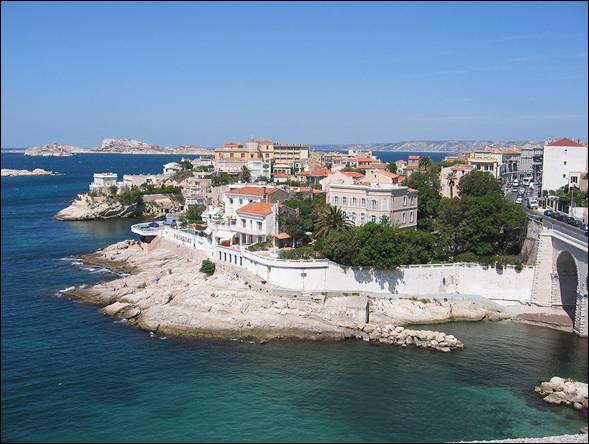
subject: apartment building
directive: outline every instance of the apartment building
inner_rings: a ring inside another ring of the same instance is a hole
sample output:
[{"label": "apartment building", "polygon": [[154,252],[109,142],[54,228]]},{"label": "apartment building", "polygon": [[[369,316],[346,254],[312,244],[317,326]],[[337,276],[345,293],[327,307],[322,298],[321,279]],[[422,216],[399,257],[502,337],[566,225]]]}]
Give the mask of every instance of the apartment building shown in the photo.
[{"label": "apartment building", "polygon": [[461,178],[476,168],[472,165],[461,164],[442,168],[440,174],[440,192],[443,197],[450,198],[459,197],[459,192],[458,185]]},{"label": "apartment building", "polygon": [[588,156],[587,155],[587,145],[580,141],[575,141],[567,138],[563,138],[558,140],[547,142],[544,146],[542,177],[542,190],[556,190],[565,185],[569,184],[571,172],[587,171]]},{"label": "apartment building", "polygon": [[328,203],[344,211],[353,223],[358,226],[371,222],[380,222],[385,218],[402,228],[414,228],[417,224],[418,191],[407,187],[393,184],[374,184],[359,183],[355,184],[332,184],[327,187],[326,199]]}]

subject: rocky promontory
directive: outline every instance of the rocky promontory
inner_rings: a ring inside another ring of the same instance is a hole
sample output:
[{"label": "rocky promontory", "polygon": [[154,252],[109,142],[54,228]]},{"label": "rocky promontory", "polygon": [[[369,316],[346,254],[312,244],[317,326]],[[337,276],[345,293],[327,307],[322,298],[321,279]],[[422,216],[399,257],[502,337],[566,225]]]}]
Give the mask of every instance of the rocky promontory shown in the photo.
[{"label": "rocky promontory", "polygon": [[206,149],[191,145],[185,145],[173,147],[163,147],[159,145],[146,143],[141,141],[125,138],[120,139],[104,139],[101,145],[96,152],[101,153],[141,154],[195,154],[210,153],[210,151]]},{"label": "rocky promontory", "polygon": [[240,267],[224,263],[217,263],[215,273],[210,277],[199,271],[202,260],[207,258],[206,253],[179,246],[158,236],[151,244],[143,244],[138,241],[124,241],[83,257],[84,262],[129,273],[124,277],[90,287],[64,291],[66,295],[103,306],[103,313],[126,319],[128,323],[158,334],[226,338],[255,338],[261,341],[282,338],[313,339],[337,339],[354,338],[385,345],[408,346],[444,352],[464,347],[458,339],[442,332],[407,328],[407,324],[452,321],[457,312],[460,320],[481,320],[495,311],[483,302],[458,298],[444,302],[406,298],[392,298],[385,307],[367,295],[331,294],[305,294],[282,289],[271,285]]},{"label": "rocky promontory", "polygon": [[93,197],[86,195],[76,197],[70,206],[59,211],[55,216],[56,219],[61,220],[75,221],[101,219],[122,218],[137,216],[141,214],[141,208],[139,204],[130,204],[126,205],[113,199],[109,199],[103,196]]},{"label": "rocky promontory", "polygon": [[53,172],[38,168],[31,171],[27,170],[6,169],[2,168],[1,171],[1,176],[26,176],[49,175],[57,175],[58,173]]}]

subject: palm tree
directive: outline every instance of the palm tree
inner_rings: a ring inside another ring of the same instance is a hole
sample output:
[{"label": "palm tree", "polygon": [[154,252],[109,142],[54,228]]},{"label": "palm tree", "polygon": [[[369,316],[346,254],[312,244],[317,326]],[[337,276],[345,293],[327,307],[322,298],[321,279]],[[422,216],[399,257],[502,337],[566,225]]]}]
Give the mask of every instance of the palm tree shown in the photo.
[{"label": "palm tree", "polygon": [[448,185],[450,188],[450,197],[452,200],[453,196],[453,189],[456,184],[457,178],[456,173],[455,171],[451,171],[447,176],[447,181]]},{"label": "palm tree", "polygon": [[325,209],[319,214],[318,221],[317,237],[320,238],[328,234],[330,231],[339,229],[346,230],[350,229],[353,225],[352,221],[348,217],[340,208],[327,205]]},{"label": "palm tree", "polygon": [[427,171],[430,169],[433,164],[432,159],[428,156],[424,156],[419,158],[419,168],[424,170]]}]

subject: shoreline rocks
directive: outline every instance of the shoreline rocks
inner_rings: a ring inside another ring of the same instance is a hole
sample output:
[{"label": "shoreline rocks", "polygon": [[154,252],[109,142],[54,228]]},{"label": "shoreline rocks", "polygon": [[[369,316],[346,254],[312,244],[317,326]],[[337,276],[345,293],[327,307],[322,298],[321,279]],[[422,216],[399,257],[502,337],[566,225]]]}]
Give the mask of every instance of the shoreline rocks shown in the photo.
[{"label": "shoreline rocks", "polygon": [[547,403],[555,405],[562,405],[574,408],[576,410],[587,412],[588,406],[588,387],[587,383],[577,382],[570,378],[565,379],[555,376],[547,382],[541,382],[540,385],[535,387],[534,391],[540,395]]},{"label": "shoreline rocks", "polygon": [[[406,347],[410,346],[444,352],[463,348],[463,344],[451,335],[438,332],[417,330],[401,327],[398,321],[382,316],[367,324],[365,314],[356,308],[360,305],[366,309],[366,296],[359,296],[360,304],[350,296],[332,296],[321,298],[305,297],[289,294],[262,282],[255,276],[221,263],[217,264],[217,272],[209,277],[199,272],[200,263],[207,256],[197,251],[184,249],[159,237],[149,248],[137,241],[123,241],[82,257],[83,262],[130,274],[86,288],[63,290],[64,295],[102,306],[101,311],[105,314],[126,319],[129,324],[157,334],[225,339],[255,339],[261,342],[279,339],[322,340],[360,339],[365,341]],[[404,306],[415,301],[399,300]],[[423,308],[416,308],[423,317]]]},{"label": "shoreline rocks", "polygon": [[[405,328],[401,326],[386,325],[381,327],[377,327],[368,333],[368,341],[380,342],[380,343],[397,345],[402,347],[413,346],[418,348],[431,349],[443,352],[449,352],[453,350],[464,348],[464,344],[452,335],[448,335],[442,332],[426,330],[417,330]],[[366,327],[364,327],[363,331],[366,331]]]},{"label": "shoreline rocks", "polygon": [[137,204],[133,204],[125,205],[114,200],[110,200],[104,197],[92,197],[86,195],[73,201],[71,205],[61,210],[53,216],[58,220],[69,221],[76,221],[102,219],[121,218],[133,217],[141,215],[141,207]]},{"label": "shoreline rocks", "polygon": [[58,173],[38,168],[31,171],[27,170],[6,169],[2,168],[1,171],[1,177],[24,176],[29,176],[50,175],[57,175]]}]

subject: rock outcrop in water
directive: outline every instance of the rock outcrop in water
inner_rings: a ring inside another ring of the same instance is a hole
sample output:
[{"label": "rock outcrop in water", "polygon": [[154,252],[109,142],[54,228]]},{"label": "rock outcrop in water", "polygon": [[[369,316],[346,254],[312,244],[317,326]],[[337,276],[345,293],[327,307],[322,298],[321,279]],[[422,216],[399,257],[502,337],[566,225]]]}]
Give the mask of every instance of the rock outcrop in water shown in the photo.
[{"label": "rock outcrop in water", "polygon": [[101,219],[122,218],[138,216],[142,213],[140,204],[133,204],[125,205],[114,200],[110,200],[104,197],[92,197],[86,195],[73,201],[71,205],[66,208],[59,211],[55,216],[56,220],[75,221]]},{"label": "rock outcrop in water", "polygon": [[550,404],[570,406],[577,410],[583,410],[586,412],[588,408],[588,387],[587,383],[577,382],[571,379],[565,379],[558,377],[553,377],[547,382],[541,382],[540,386],[536,386],[534,391],[543,397],[544,401]]},{"label": "rock outcrop in water", "polygon": [[57,173],[38,168],[31,171],[27,170],[5,169],[1,169],[1,176],[26,176],[49,175],[57,175]]},{"label": "rock outcrop in water", "polygon": [[67,156],[72,156],[73,154],[80,153],[91,152],[91,150],[86,149],[71,145],[65,144],[54,143],[50,143],[37,147],[33,147],[25,150],[24,154],[28,156],[58,156],[62,157]]},{"label": "rock outcrop in water", "polygon": [[369,331],[368,340],[387,344],[399,345],[403,347],[414,346],[418,348],[431,349],[444,352],[448,352],[455,349],[463,349],[464,345],[452,335],[447,335],[443,332],[424,330],[416,330],[405,328],[401,326],[385,325],[385,326],[373,328],[364,327],[362,331]]}]

